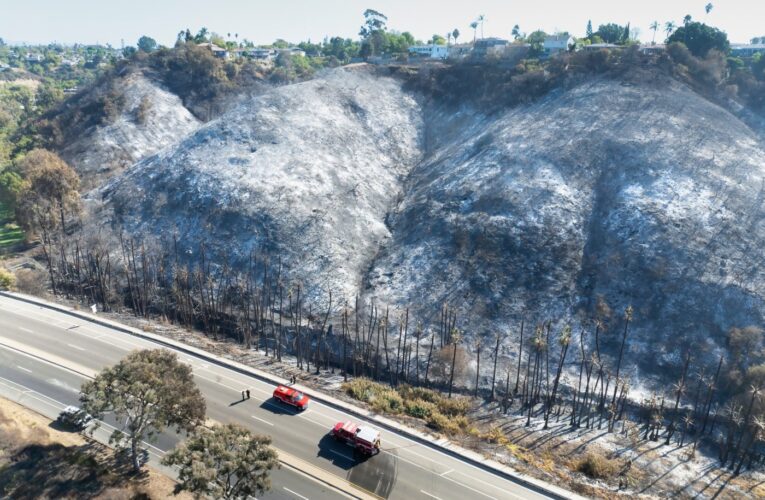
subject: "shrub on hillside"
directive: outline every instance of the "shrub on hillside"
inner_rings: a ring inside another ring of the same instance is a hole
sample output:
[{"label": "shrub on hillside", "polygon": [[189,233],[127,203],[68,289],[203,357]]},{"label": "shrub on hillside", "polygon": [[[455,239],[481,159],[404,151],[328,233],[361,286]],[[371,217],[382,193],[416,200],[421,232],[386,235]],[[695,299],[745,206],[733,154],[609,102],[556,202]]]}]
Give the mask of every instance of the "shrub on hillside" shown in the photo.
[{"label": "shrub on hillside", "polygon": [[404,385],[399,386],[398,391],[404,399],[418,399],[435,404],[443,398],[438,392],[430,389],[419,387],[415,387],[404,384]]},{"label": "shrub on hillside", "polygon": [[342,385],[343,390],[355,399],[366,402],[369,402],[372,397],[377,393],[381,392],[387,388],[382,385],[365,378],[356,378]]},{"label": "shrub on hillside", "polygon": [[723,54],[716,50],[710,50],[704,58],[695,57],[687,47],[681,43],[673,43],[667,46],[667,54],[671,60],[675,65],[675,74],[679,76],[684,76],[692,82],[697,82],[709,86],[714,87],[720,84],[725,76],[726,67],[726,60]]},{"label": "shrub on hillside", "polygon": [[446,416],[434,410],[427,418],[427,424],[430,428],[448,435],[455,435],[463,433],[468,428],[469,422],[465,416],[451,417]]},{"label": "shrub on hillside", "polygon": [[10,290],[14,288],[16,280],[14,275],[8,270],[4,268],[0,267],[0,290]]},{"label": "shrub on hillside", "polygon": [[394,389],[386,389],[381,391],[376,391],[370,399],[370,402],[374,410],[379,413],[387,413],[396,414],[401,412],[404,407],[404,402],[400,395]]},{"label": "shrub on hillside", "polygon": [[438,401],[437,406],[440,412],[448,416],[458,416],[466,414],[470,407],[470,401],[466,398],[459,398],[452,398],[454,399],[442,398]]},{"label": "shrub on hillside", "polygon": [[618,463],[601,455],[593,453],[588,453],[587,455],[580,459],[576,465],[576,470],[594,479],[607,479],[612,477],[617,474],[619,467]]},{"label": "shrub on hillside", "polygon": [[136,122],[142,125],[146,124],[152,105],[151,99],[145,94],[141,99],[139,104],[136,108],[135,113]]},{"label": "shrub on hillside", "polygon": [[407,415],[417,418],[425,419],[438,410],[435,404],[421,399],[415,399],[413,400],[406,400],[404,403],[404,410]]}]

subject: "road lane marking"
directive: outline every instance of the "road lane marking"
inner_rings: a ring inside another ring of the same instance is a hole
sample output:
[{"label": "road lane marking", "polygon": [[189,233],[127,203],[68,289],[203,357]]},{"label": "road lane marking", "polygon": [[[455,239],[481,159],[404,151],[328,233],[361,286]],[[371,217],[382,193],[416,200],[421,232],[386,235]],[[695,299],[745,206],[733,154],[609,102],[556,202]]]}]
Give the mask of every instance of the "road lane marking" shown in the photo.
[{"label": "road lane marking", "polygon": [[270,426],[273,426],[274,424],[256,416],[252,415],[251,417],[266,424]]},{"label": "road lane marking", "polygon": [[[450,478],[446,476],[440,476],[445,479],[470,490],[481,495],[493,500],[497,500],[496,498],[489,495],[485,493],[471,487],[465,484]],[[517,498],[522,498],[524,497],[519,497],[511,493],[509,493],[513,496]],[[481,483],[484,484],[486,483]]]},{"label": "road lane marking", "polygon": [[449,473],[454,471],[454,469],[451,469],[447,470],[448,471],[441,473],[443,474],[438,474],[442,477]]},{"label": "road lane marking", "polygon": [[291,493],[296,496],[304,500],[309,500],[308,498],[293,491],[286,487],[282,487],[288,492]]},{"label": "road lane marking", "polygon": [[[390,437],[391,442],[399,441],[403,441],[412,443],[419,447],[423,445],[405,436],[395,433],[390,433],[390,434],[386,432],[385,434]],[[341,417],[346,419],[347,415],[323,404],[318,403],[318,407],[325,408],[331,414],[338,414],[343,416]],[[428,450],[442,456],[451,462],[455,459],[438,450],[425,446]],[[460,465],[465,465],[470,468],[479,470],[482,472],[486,472],[472,464],[466,462],[460,461]],[[426,459],[431,462],[438,463],[434,460],[415,453],[408,449],[408,452]],[[317,412],[321,418],[326,418],[330,419],[332,418],[322,412]],[[504,489],[490,483],[486,483],[491,487],[497,489],[501,491],[505,491]],[[244,379],[253,380],[245,375],[235,374],[235,376],[240,377]],[[120,338],[120,333],[114,334],[116,340],[127,342]],[[230,377],[223,375],[218,374],[219,377],[228,379],[233,381],[234,379]],[[469,478],[470,476],[459,471],[455,472],[464,477]],[[457,484],[461,485],[463,484],[446,477],[445,477],[443,478],[446,479]],[[307,418],[306,419],[318,425],[322,425],[317,422]],[[425,469],[432,474],[438,474],[437,472]],[[269,394],[265,391],[261,391],[256,388],[255,390],[259,392],[263,392]],[[476,490],[473,490],[482,495],[484,495],[483,493]],[[219,385],[224,385],[219,382],[215,381]],[[151,344],[151,341],[147,341],[147,344]],[[263,383],[259,381],[255,383]],[[515,494],[514,497],[519,498]],[[76,348],[78,346],[71,346]],[[224,370],[226,368],[220,367]],[[236,390],[237,393],[241,391]],[[468,487],[471,491],[473,489]]]},{"label": "road lane marking", "polygon": [[[465,484],[450,478],[446,476],[439,476],[444,479],[463,487],[481,495],[488,498],[493,500],[497,500],[496,498],[489,495],[485,493],[475,489]],[[386,450],[382,450],[382,452],[393,456],[398,459],[408,463],[426,471],[427,472],[434,475],[439,475],[436,472],[426,468],[419,464],[392,453]]]},{"label": "road lane marking", "polygon": [[77,350],[85,352],[87,350],[83,348],[72,344],[68,344],[66,345],[72,348],[77,349]]},{"label": "road lane marking", "polygon": [[24,371],[28,373],[33,373],[33,371],[24,367],[20,366],[21,365],[16,365],[17,368]]},{"label": "road lane marking", "polygon": [[349,461],[353,462],[355,461],[354,458],[342,453],[329,449],[330,453],[332,453],[341,457]]},{"label": "road lane marking", "polygon": [[[526,497],[520,496],[510,491],[506,488],[501,487],[486,481],[482,481],[481,484],[485,486],[490,486],[504,493],[508,493],[515,498],[522,500],[525,500]],[[469,479],[474,479],[474,477],[460,471],[455,471],[456,473],[461,475]],[[523,488],[529,491],[534,491],[524,486],[516,484],[519,488]],[[445,480],[449,478],[444,477]]]},{"label": "road lane marking", "polygon": [[433,498],[437,500],[441,500],[440,497],[438,497],[427,492],[421,489],[420,492],[429,497]]},{"label": "road lane marking", "polygon": [[19,327],[20,330],[26,333],[34,333],[33,331],[23,327]]}]

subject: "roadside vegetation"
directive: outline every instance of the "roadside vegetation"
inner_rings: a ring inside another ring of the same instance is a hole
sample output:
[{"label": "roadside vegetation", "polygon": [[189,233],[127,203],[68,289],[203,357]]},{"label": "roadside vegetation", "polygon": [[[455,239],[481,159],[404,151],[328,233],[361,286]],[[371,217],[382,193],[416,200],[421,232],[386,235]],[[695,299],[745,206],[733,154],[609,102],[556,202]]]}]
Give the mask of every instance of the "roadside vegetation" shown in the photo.
[{"label": "roadside vegetation", "polygon": [[381,414],[398,415],[405,415],[423,420],[434,430],[449,435],[455,435],[469,430],[470,424],[466,416],[471,404],[470,399],[462,397],[450,399],[436,391],[430,389],[403,384],[395,388],[375,382],[366,378],[357,378],[343,384],[343,390],[356,399],[368,403],[374,411]]},{"label": "roadside vegetation", "polygon": [[15,213],[7,205],[0,201],[0,254],[9,249],[13,248],[23,242],[25,238],[25,233],[16,222]]},{"label": "roadside vegetation", "polygon": [[[115,365],[104,369],[93,378],[82,385],[80,398],[83,410],[97,419],[108,413],[113,414],[123,426],[114,430],[109,443],[128,457],[133,475],[143,471],[147,451],[142,443],[153,441],[167,429],[186,434],[187,438],[163,458],[164,465],[179,466],[179,481],[175,492],[186,491],[196,496],[210,496],[216,498],[241,498],[250,495],[259,495],[270,489],[269,471],[279,466],[277,453],[271,446],[271,437],[256,435],[237,425],[216,425],[205,427],[206,402],[193,379],[191,367],[179,361],[175,353],[164,349],[133,351]],[[96,423],[91,432],[100,424]]]}]

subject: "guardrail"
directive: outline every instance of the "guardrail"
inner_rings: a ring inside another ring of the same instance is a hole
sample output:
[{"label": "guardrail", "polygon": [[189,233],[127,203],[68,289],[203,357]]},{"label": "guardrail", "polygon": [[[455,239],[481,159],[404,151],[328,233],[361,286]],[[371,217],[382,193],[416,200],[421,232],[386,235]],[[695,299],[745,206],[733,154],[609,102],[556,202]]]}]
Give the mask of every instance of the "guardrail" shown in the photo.
[{"label": "guardrail", "polygon": [[[300,388],[310,394],[312,399],[332,408],[364,420],[462,461],[551,498],[563,500],[584,498],[574,493],[517,472],[497,462],[487,459],[476,453],[457,446],[449,442],[440,442],[414,429],[408,428],[394,421],[321,393],[316,392],[310,388]],[[274,385],[287,384],[288,381],[273,374],[232,361],[180,342],[61,305],[19,293],[0,291],[0,295],[9,298],[53,310],[141,338],[183,353]]]}]

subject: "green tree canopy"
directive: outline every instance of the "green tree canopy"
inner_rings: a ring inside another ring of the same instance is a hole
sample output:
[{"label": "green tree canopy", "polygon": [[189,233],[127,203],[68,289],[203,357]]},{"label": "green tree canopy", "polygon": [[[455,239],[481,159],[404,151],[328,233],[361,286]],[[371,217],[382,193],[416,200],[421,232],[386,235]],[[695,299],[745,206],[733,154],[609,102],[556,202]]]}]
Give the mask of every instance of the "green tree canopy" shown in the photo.
[{"label": "green tree canopy", "polygon": [[530,55],[535,56],[541,54],[543,50],[544,42],[548,35],[544,31],[538,30],[529,34],[526,38],[526,43],[530,44]]},{"label": "green tree canopy", "polygon": [[176,354],[164,349],[132,351],[115,366],[105,368],[92,380],[86,382],[82,385],[80,398],[83,404],[83,409],[95,417],[100,419],[106,412],[113,412],[119,422],[123,423],[122,429],[115,430],[111,437],[110,442],[119,446],[126,446],[130,451],[134,470],[140,470],[141,443],[145,439],[151,439],[168,427],[174,427],[178,431],[191,431],[204,422],[206,404],[193,379],[191,367],[178,361]]},{"label": "green tree canopy", "polygon": [[604,25],[600,25],[594,35],[598,36],[606,43],[617,44],[625,42],[625,34],[629,33],[627,26],[623,26],[613,23],[609,23]]},{"label": "green tree canopy", "polygon": [[430,43],[436,45],[446,45],[446,40],[443,36],[436,34],[434,34],[429,42]]},{"label": "green tree canopy", "polygon": [[693,55],[697,57],[705,57],[710,50],[715,49],[725,54],[729,53],[730,45],[726,33],[718,29],[699,22],[689,22],[679,28],[668,37],[667,43],[679,42],[685,44]]},{"label": "green tree canopy", "polygon": [[144,52],[148,53],[152,52],[157,49],[158,45],[156,41],[152,38],[147,36],[141,36],[138,41],[137,44],[138,49]]},{"label": "green tree canopy", "polygon": [[385,48],[386,40],[385,34],[386,30],[387,16],[379,12],[372,9],[367,9],[364,13],[364,17],[365,21],[360,30],[359,34],[362,38],[362,44],[360,53],[364,58],[381,54]]},{"label": "green tree canopy", "polygon": [[340,37],[332,37],[322,45],[322,54],[325,56],[333,56],[340,61],[347,61],[359,54],[359,46],[358,42]]},{"label": "green tree canopy", "polygon": [[227,499],[255,497],[270,489],[269,470],[279,466],[277,453],[271,446],[271,437],[253,434],[248,430],[235,424],[226,425],[216,425],[211,428],[198,427],[186,441],[180,444],[163,459],[164,465],[179,466],[179,484],[176,490],[189,491],[195,495]]}]

